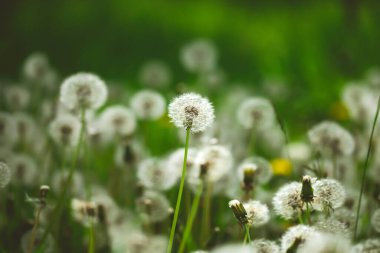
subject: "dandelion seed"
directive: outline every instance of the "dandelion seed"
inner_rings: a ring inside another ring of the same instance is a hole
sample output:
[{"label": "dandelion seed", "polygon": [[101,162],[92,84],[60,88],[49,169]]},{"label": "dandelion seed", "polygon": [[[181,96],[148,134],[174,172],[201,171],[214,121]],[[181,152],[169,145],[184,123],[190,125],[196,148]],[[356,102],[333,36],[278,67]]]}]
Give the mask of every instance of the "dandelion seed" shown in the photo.
[{"label": "dandelion seed", "polygon": [[213,123],[214,119],[214,111],[213,107],[207,98],[201,97],[200,95],[193,93],[185,93],[178,97],[173,100],[169,105],[169,116],[175,125],[180,128],[190,129],[194,133],[203,131],[207,128]]},{"label": "dandelion seed", "polygon": [[270,101],[264,98],[248,98],[243,101],[238,108],[237,113],[237,120],[244,128],[248,129],[252,129],[263,130],[269,128],[274,124],[275,120],[275,112],[273,107]]},{"label": "dandelion seed", "polygon": [[0,188],[5,188],[9,183],[10,182],[12,173],[11,170],[6,163],[2,162],[0,162]]},{"label": "dandelion seed", "polygon": [[97,76],[93,74],[87,73],[80,73],[70,76],[64,80],[61,86],[60,95],[60,102],[64,104],[67,108],[72,109],[97,109],[103,105],[106,101],[108,93],[107,88],[104,82]]},{"label": "dandelion seed", "polygon": [[180,55],[180,60],[183,65],[187,71],[194,73],[199,73],[208,71],[214,69],[216,65],[218,56],[217,52],[213,44],[209,41],[205,39],[199,39],[185,45],[181,50]]},{"label": "dandelion seed", "polygon": [[328,212],[331,209],[335,209],[343,205],[346,196],[344,188],[337,180],[329,179],[322,179],[315,182],[314,187],[314,192],[315,198],[313,203],[313,207],[317,210]]},{"label": "dandelion seed", "polygon": [[268,205],[263,204],[259,201],[255,201],[251,200],[249,201],[243,204],[243,205],[247,213],[246,217],[247,217],[249,225],[255,227],[259,227],[265,224],[269,221],[269,210],[267,206]]},{"label": "dandelion seed", "polygon": [[50,123],[49,131],[52,138],[56,143],[65,147],[74,147],[78,144],[80,132],[81,124],[79,120],[75,117],[69,114],[65,114],[67,115],[61,115],[59,116]]},{"label": "dandelion seed", "polygon": [[355,142],[351,134],[346,130],[336,123],[327,121],[325,121],[315,126],[308,132],[308,136],[311,143],[316,150],[323,154],[333,156],[340,156],[349,155],[353,153],[355,145]]},{"label": "dandelion seed", "polygon": [[100,118],[103,128],[107,130],[108,134],[114,138],[126,137],[134,133],[136,126],[136,119],[134,114],[131,109],[124,106],[119,105],[115,105],[107,108],[101,115]]},{"label": "dandelion seed", "polygon": [[142,119],[149,120],[155,120],[161,117],[164,113],[166,104],[165,100],[163,96],[157,92],[149,90],[142,90],[133,96],[131,100],[131,107],[134,111],[137,117]]},{"label": "dandelion seed", "polygon": [[283,186],[278,190],[273,198],[272,202],[274,209],[274,211],[285,219],[291,219],[295,217],[301,209],[303,207],[303,203],[301,197],[301,192],[302,184],[297,182],[293,182]]},{"label": "dandelion seed", "polygon": [[303,246],[296,252],[303,253],[311,253],[309,252],[318,253],[335,253],[350,252],[351,248],[351,245],[349,240],[348,239],[338,235],[324,234],[318,233],[316,234],[311,236],[307,238]]},{"label": "dandelion seed", "polygon": [[139,75],[139,79],[141,83],[147,86],[152,87],[163,87],[168,85],[171,81],[171,75],[169,67],[164,63],[160,61],[151,61],[147,63],[141,68]]}]

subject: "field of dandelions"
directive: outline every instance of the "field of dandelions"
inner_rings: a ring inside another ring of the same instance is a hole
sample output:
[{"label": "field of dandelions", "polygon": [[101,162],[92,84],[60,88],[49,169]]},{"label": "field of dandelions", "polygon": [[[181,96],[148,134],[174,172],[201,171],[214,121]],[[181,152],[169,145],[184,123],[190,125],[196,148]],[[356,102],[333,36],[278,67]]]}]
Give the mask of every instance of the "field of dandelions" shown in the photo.
[{"label": "field of dandelions", "polygon": [[288,120],[277,113],[276,100],[291,92],[291,87],[279,80],[268,84],[265,91],[256,91],[247,86],[225,86],[225,74],[218,70],[218,50],[212,42],[205,39],[198,39],[188,43],[180,51],[179,63],[189,73],[190,79],[175,83],[171,78],[170,66],[156,60],[142,65],[139,75],[140,89],[125,89],[119,82],[103,80],[102,73],[78,72],[68,76],[59,76],[52,59],[41,53],[32,53],[20,66],[23,76],[1,83],[0,116],[0,247],[1,253],[30,252],[198,253],[303,253],[380,252],[380,135],[377,118],[379,109],[380,69],[370,68],[360,79],[348,83],[342,88],[341,98],[335,109],[337,117],[320,121],[308,130],[290,138]]}]

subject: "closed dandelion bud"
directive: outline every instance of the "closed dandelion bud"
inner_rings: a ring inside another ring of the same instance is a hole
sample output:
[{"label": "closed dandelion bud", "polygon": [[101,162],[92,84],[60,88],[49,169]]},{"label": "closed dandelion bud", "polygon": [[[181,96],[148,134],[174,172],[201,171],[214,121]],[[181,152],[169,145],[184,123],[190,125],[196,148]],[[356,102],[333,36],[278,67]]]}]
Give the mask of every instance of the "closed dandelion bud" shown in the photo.
[{"label": "closed dandelion bud", "polygon": [[255,170],[252,168],[248,168],[244,169],[243,185],[243,189],[248,191],[252,190],[254,186],[254,182]]},{"label": "closed dandelion bud", "polygon": [[214,110],[212,105],[208,99],[194,93],[185,93],[178,97],[173,100],[169,105],[169,116],[171,120],[177,127],[181,128],[190,129],[194,133],[203,131],[207,128],[213,123],[214,119]]},{"label": "closed dandelion bud", "polygon": [[97,207],[97,218],[101,224],[106,224],[107,219],[106,218],[106,212],[105,207],[101,204],[100,203]]},{"label": "closed dandelion bud", "polygon": [[314,197],[313,193],[313,189],[311,179],[312,181],[311,177],[306,175],[306,176],[303,177],[302,181],[301,198],[303,202],[308,203],[312,202]]},{"label": "closed dandelion bud", "polygon": [[236,200],[232,200],[229,202],[229,206],[232,210],[235,216],[239,223],[240,223],[243,225],[248,224],[248,222],[247,213],[243,205],[240,201]]},{"label": "closed dandelion bud", "polygon": [[46,198],[49,191],[50,191],[50,187],[46,185],[42,185],[40,188],[40,190],[39,195],[40,199],[44,199]]}]

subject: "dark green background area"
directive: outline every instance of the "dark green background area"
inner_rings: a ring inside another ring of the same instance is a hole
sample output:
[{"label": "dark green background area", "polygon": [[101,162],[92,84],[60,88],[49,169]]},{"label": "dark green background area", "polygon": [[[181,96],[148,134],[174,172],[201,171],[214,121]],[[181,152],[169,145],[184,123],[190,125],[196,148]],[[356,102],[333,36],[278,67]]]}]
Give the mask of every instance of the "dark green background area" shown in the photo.
[{"label": "dark green background area", "polygon": [[322,112],[331,101],[338,98],[341,85],[348,80],[361,78],[367,69],[380,63],[380,1],[337,1],[295,0],[289,1],[195,0],[191,1],[159,0],[141,0],[137,1],[113,0],[102,1],[72,0],[47,1],[43,0],[13,1],[2,1],[0,50],[1,58],[0,77],[17,78],[20,72],[20,65],[25,57],[33,51],[42,51],[48,54],[52,63],[64,76],[82,70],[92,71],[107,79],[118,79],[124,82],[136,80],[137,71],[144,62],[152,58],[158,58],[167,62],[173,70],[175,82],[187,80],[190,76],[183,69],[178,60],[179,49],[185,43],[195,38],[206,37],[214,41],[220,52],[220,65],[226,71],[230,81],[239,81],[258,84],[267,77],[275,76],[284,79],[291,87],[293,95],[293,106],[296,110],[310,105],[312,112]]}]

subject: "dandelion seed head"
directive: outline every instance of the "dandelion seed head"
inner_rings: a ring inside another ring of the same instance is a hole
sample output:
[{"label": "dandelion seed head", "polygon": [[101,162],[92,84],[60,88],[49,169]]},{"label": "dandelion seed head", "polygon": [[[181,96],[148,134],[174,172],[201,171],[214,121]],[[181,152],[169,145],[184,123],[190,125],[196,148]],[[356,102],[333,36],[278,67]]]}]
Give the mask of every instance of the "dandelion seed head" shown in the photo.
[{"label": "dandelion seed head", "polygon": [[227,245],[220,246],[211,251],[211,253],[250,253],[259,253],[250,246],[238,244],[225,244]]},{"label": "dandelion seed head", "polygon": [[380,209],[376,209],[372,215],[371,220],[371,224],[373,228],[376,232],[380,233]]},{"label": "dandelion seed head", "polygon": [[292,142],[294,143],[289,143],[289,145],[283,149],[283,155],[287,155],[287,152],[289,152],[289,155],[293,161],[302,162],[304,162],[310,159],[312,153],[309,145],[303,142]]},{"label": "dandelion seed head", "polygon": [[31,115],[25,113],[17,112],[19,113],[14,113],[12,116],[15,122],[16,126],[16,130],[18,138],[18,142],[21,143],[26,143],[28,144],[33,143],[37,130],[37,126],[35,121],[32,117]]},{"label": "dandelion seed head", "polygon": [[286,253],[288,249],[295,245],[295,242],[298,246],[298,249],[301,249],[305,241],[309,238],[313,236],[318,233],[314,228],[309,226],[303,225],[295,225],[297,226],[290,227],[283,235],[281,239],[281,251],[282,253]]},{"label": "dandelion seed head", "polygon": [[380,239],[378,238],[371,238],[357,244],[351,249],[351,253],[376,253],[380,252]]},{"label": "dandelion seed head", "polygon": [[[55,248],[55,241],[52,235],[49,233],[44,241],[43,248],[45,253],[50,253],[54,252]],[[21,237],[21,246],[22,252],[26,253],[29,252],[29,247],[32,235],[32,229],[27,232]],[[37,228],[36,232],[35,233],[35,242],[34,247],[36,248],[40,246],[41,246],[41,240],[45,234],[45,230],[41,228]]]},{"label": "dandelion seed head", "polygon": [[309,253],[311,252],[316,253],[335,253],[350,252],[351,248],[351,245],[349,240],[348,239],[338,235],[337,235],[317,233],[307,238],[303,246],[296,252],[303,253]]},{"label": "dandelion seed head", "polygon": [[259,227],[265,224],[269,221],[269,210],[267,206],[268,205],[263,204],[259,201],[258,201],[251,200],[243,204],[244,208],[246,209],[248,222],[249,225],[255,227]]},{"label": "dandelion seed head", "polygon": [[285,219],[292,219],[300,211],[303,206],[301,196],[301,192],[302,184],[298,182],[293,182],[285,185],[280,188],[275,194],[272,201],[275,213],[281,216]]},{"label": "dandelion seed head", "polygon": [[36,184],[36,180],[38,176],[38,172],[37,165],[35,161],[31,156],[24,154],[16,154],[11,157],[9,164],[10,168],[12,168],[12,182],[13,182],[18,185],[24,185],[31,186]]},{"label": "dandelion seed head", "polygon": [[198,73],[205,72],[211,70],[215,68],[217,62],[218,54],[216,49],[212,42],[208,40],[204,39],[198,39],[194,41],[187,44],[181,49],[180,56],[180,60],[183,65],[187,71],[194,73]]},{"label": "dandelion seed head", "polygon": [[5,100],[9,108],[14,111],[20,111],[26,109],[30,103],[30,92],[25,88],[19,85],[14,85],[7,87],[5,91]]},{"label": "dandelion seed head", "polygon": [[309,129],[308,135],[310,142],[315,149],[323,154],[330,156],[349,155],[353,153],[355,145],[355,141],[351,134],[346,130],[336,123],[328,121],[326,121],[314,126],[310,131]]},{"label": "dandelion seed head", "polygon": [[313,186],[315,199],[314,197],[313,207],[317,210],[323,211],[329,208],[335,209],[343,205],[346,197],[345,189],[344,188],[339,181],[332,179],[322,179],[317,181]]},{"label": "dandelion seed head", "polygon": [[251,245],[257,252],[258,253],[280,253],[280,247],[274,242],[269,240],[261,239],[255,239],[257,240],[253,240]]},{"label": "dandelion seed head", "polygon": [[[67,183],[67,179],[69,174],[69,170],[68,169],[64,169],[59,171],[55,171],[53,175],[52,176],[51,186],[54,192],[57,193],[61,193],[64,188],[65,184]],[[85,190],[83,175],[79,172],[74,170],[72,178],[71,185],[71,186],[69,190],[75,197],[84,197],[84,188]]]},{"label": "dandelion seed head", "polygon": [[170,204],[166,197],[162,194],[158,192],[149,190],[144,192],[143,196],[137,199],[137,208],[141,215],[143,219],[149,222],[158,222],[162,221],[168,217],[170,213],[169,212]]},{"label": "dandelion seed head", "polygon": [[174,125],[180,128],[190,129],[194,133],[203,131],[207,128],[213,123],[214,119],[214,110],[212,105],[208,99],[194,93],[185,93],[180,96],[175,98],[169,105],[169,116]]},{"label": "dandelion seed head", "polygon": [[180,175],[181,170],[177,170],[176,168],[166,166],[166,162],[157,158],[149,158],[144,160],[139,164],[137,172],[137,177],[144,187],[159,190],[167,190],[173,187],[177,182],[181,174]]},{"label": "dandelion seed head", "polygon": [[12,173],[11,170],[6,163],[2,162],[0,162],[0,188],[5,188],[9,183],[10,182]]},{"label": "dandelion seed head", "polygon": [[39,52],[35,52],[28,56],[25,61],[23,67],[23,74],[28,81],[32,81],[33,82],[37,81],[41,81],[42,79],[50,69],[48,57],[43,53]]},{"label": "dandelion seed head", "polygon": [[51,122],[49,127],[49,131],[50,135],[55,142],[60,145],[67,147],[74,147],[78,144],[80,134],[81,124],[77,117],[75,117],[69,114],[60,115]]},{"label": "dandelion seed head", "polygon": [[17,141],[17,132],[16,123],[12,116],[11,115],[7,113],[0,112],[0,146],[5,147],[13,147],[14,145]]},{"label": "dandelion seed head", "polygon": [[102,123],[103,129],[106,129],[109,135],[113,137],[124,137],[133,134],[136,129],[136,119],[134,114],[132,110],[127,107],[121,105],[117,105],[109,107],[101,114],[100,119]]},{"label": "dandelion seed head", "polygon": [[108,93],[107,88],[103,80],[102,80],[97,76],[93,74],[89,73],[78,73],[68,77],[64,80],[61,86],[60,93],[60,102],[64,104],[67,108],[72,109],[82,108],[85,109],[97,109],[103,105],[106,101]]},{"label": "dandelion seed head", "polygon": [[73,218],[80,223],[85,226],[88,227],[93,223],[97,223],[98,222],[97,215],[97,206],[94,202],[84,201],[75,198],[71,200],[71,207]]},{"label": "dandelion seed head", "polygon": [[148,120],[155,120],[160,118],[165,112],[166,107],[166,103],[164,97],[160,93],[150,90],[142,90],[137,93],[132,97],[131,102],[131,107],[135,113],[138,118]]},{"label": "dandelion seed head", "polygon": [[275,118],[275,112],[273,107],[270,101],[264,98],[251,97],[246,99],[242,102],[238,108],[237,113],[237,120],[244,128],[249,129],[254,129],[263,130],[270,127],[274,124]]},{"label": "dandelion seed head", "polygon": [[334,235],[342,236],[348,238],[352,237],[352,232],[348,224],[345,223],[339,220],[334,216],[330,216],[330,217],[320,219],[319,221],[314,224],[314,228],[319,231],[323,233],[336,234]]},{"label": "dandelion seed head", "polygon": [[149,62],[148,62],[144,65],[142,67],[139,74],[139,79],[141,83],[147,86],[152,87],[164,87],[170,84],[171,80],[171,75],[170,68],[163,62],[154,60]]}]

